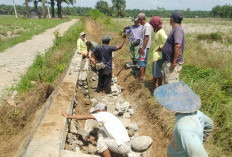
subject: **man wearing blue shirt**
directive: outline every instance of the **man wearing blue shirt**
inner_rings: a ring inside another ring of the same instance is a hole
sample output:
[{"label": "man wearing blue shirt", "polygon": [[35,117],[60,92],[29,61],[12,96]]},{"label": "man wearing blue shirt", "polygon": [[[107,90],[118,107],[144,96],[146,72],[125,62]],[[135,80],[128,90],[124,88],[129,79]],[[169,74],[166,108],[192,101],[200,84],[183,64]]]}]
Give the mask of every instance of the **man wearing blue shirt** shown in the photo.
[{"label": "man wearing blue shirt", "polygon": [[170,157],[209,157],[203,145],[203,143],[209,136],[212,131],[213,131],[214,125],[213,121],[199,110],[201,106],[201,102],[200,97],[189,88],[184,82],[180,81],[181,82],[172,83],[161,86],[157,88],[154,92],[154,96],[159,103],[164,107],[172,112],[176,112],[175,117],[176,118],[175,125],[173,133],[173,138],[171,142],[168,147],[167,156]]},{"label": "man wearing blue shirt", "polygon": [[129,27],[124,27],[124,31],[127,35],[128,34],[130,33],[129,44],[129,48],[131,59],[134,65],[138,63],[139,53],[139,47],[141,36],[142,30],[142,26],[139,24],[138,17],[136,17],[132,20],[134,21],[134,25]]}]

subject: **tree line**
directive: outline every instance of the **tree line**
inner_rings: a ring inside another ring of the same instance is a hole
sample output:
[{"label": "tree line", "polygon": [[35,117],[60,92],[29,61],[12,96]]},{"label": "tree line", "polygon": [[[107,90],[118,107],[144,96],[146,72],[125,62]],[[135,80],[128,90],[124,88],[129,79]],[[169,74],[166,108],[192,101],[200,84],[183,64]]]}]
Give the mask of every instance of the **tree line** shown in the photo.
[{"label": "tree line", "polygon": [[[37,10],[41,12],[43,17],[45,18],[47,14],[49,9],[51,10],[52,17],[56,17],[54,16],[57,15],[57,17],[62,18],[62,14],[67,15],[72,15],[77,16],[75,15],[84,16],[89,16],[90,12],[93,9],[90,7],[74,7],[76,6],[70,7],[71,6],[63,7],[60,5],[63,3],[72,4],[76,2],[75,0],[49,0],[51,1],[45,0],[25,0],[25,2],[24,6],[16,6],[17,10],[18,13],[27,16],[29,11],[29,10],[33,9]],[[163,17],[169,17],[170,15],[174,10],[166,10],[165,8],[157,7],[157,9],[151,10],[129,9],[126,10],[126,0],[112,0],[112,6],[109,6],[109,5],[106,1],[100,0],[95,4],[95,9],[96,9],[107,16],[116,17],[133,17],[141,12],[143,12],[149,17],[151,17],[155,15]],[[185,10],[178,10],[183,13],[184,17],[190,18],[197,17],[201,18],[208,17],[232,18],[232,6],[230,5],[225,5],[221,6],[217,5],[210,11],[192,11],[188,8]],[[8,5],[0,5],[0,14],[8,14],[12,15],[15,14],[14,8],[12,6]],[[27,3],[30,3],[33,2],[33,7],[29,7]],[[42,7],[38,7],[38,2],[42,2]],[[47,2],[47,9],[48,7],[47,11],[45,7],[45,2]],[[56,8],[58,9],[55,9],[55,2],[57,6]]]},{"label": "tree line", "polygon": [[217,6],[213,7],[211,12],[213,16],[213,17],[228,18],[232,18],[232,6],[227,4],[222,6],[218,5]]}]

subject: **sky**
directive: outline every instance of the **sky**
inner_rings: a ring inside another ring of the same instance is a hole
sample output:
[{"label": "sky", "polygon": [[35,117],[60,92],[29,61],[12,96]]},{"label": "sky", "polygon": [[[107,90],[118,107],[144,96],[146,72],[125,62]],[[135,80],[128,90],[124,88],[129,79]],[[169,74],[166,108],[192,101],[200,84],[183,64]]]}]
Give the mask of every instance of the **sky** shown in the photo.
[{"label": "sky", "polygon": [[[157,9],[157,7],[162,7],[168,10],[185,10],[188,8],[190,8],[192,10],[203,10],[210,11],[214,6],[219,5],[223,5],[228,4],[232,5],[232,0],[126,0],[126,9],[144,9],[148,10],[153,9]],[[90,7],[94,8],[98,0],[76,0],[77,2],[73,5],[76,6],[86,7]],[[5,4],[12,5],[12,0],[0,0],[0,4]],[[23,4],[25,0],[15,0],[16,5],[21,5]],[[111,5],[111,0],[103,0],[106,1]],[[68,6],[64,4],[63,6]],[[31,5],[33,4],[31,3],[30,3]]]}]

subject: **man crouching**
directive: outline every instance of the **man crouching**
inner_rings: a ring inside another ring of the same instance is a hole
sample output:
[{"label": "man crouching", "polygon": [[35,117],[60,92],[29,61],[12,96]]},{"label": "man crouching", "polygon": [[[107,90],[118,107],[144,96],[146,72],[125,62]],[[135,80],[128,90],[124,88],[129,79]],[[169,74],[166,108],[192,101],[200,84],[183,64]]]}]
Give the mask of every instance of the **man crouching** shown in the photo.
[{"label": "man crouching", "polygon": [[112,114],[108,112],[107,113],[107,108],[105,104],[101,103],[100,103],[95,106],[93,114],[85,115],[68,115],[66,112],[62,112],[62,115],[67,118],[72,119],[83,120],[92,119],[96,120],[100,123],[101,123],[104,129],[104,130],[108,137],[100,137],[97,142],[97,151],[103,155],[103,157],[111,157],[110,151],[111,151],[118,154],[124,155],[129,154],[131,150],[130,139],[128,135],[128,132],[119,119]]}]

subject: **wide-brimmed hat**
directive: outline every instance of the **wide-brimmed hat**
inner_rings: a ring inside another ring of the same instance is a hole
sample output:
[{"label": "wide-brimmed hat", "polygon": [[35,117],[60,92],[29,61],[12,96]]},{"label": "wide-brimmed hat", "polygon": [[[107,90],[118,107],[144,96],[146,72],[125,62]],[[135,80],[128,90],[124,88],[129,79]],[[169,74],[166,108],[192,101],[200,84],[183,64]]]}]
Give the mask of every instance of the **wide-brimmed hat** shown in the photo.
[{"label": "wide-brimmed hat", "polygon": [[159,103],[168,110],[177,112],[182,113],[192,113],[200,109],[201,105],[201,101],[200,97],[189,88],[184,82],[180,81],[181,82],[167,84],[159,87],[154,91],[154,96],[158,102]]}]

